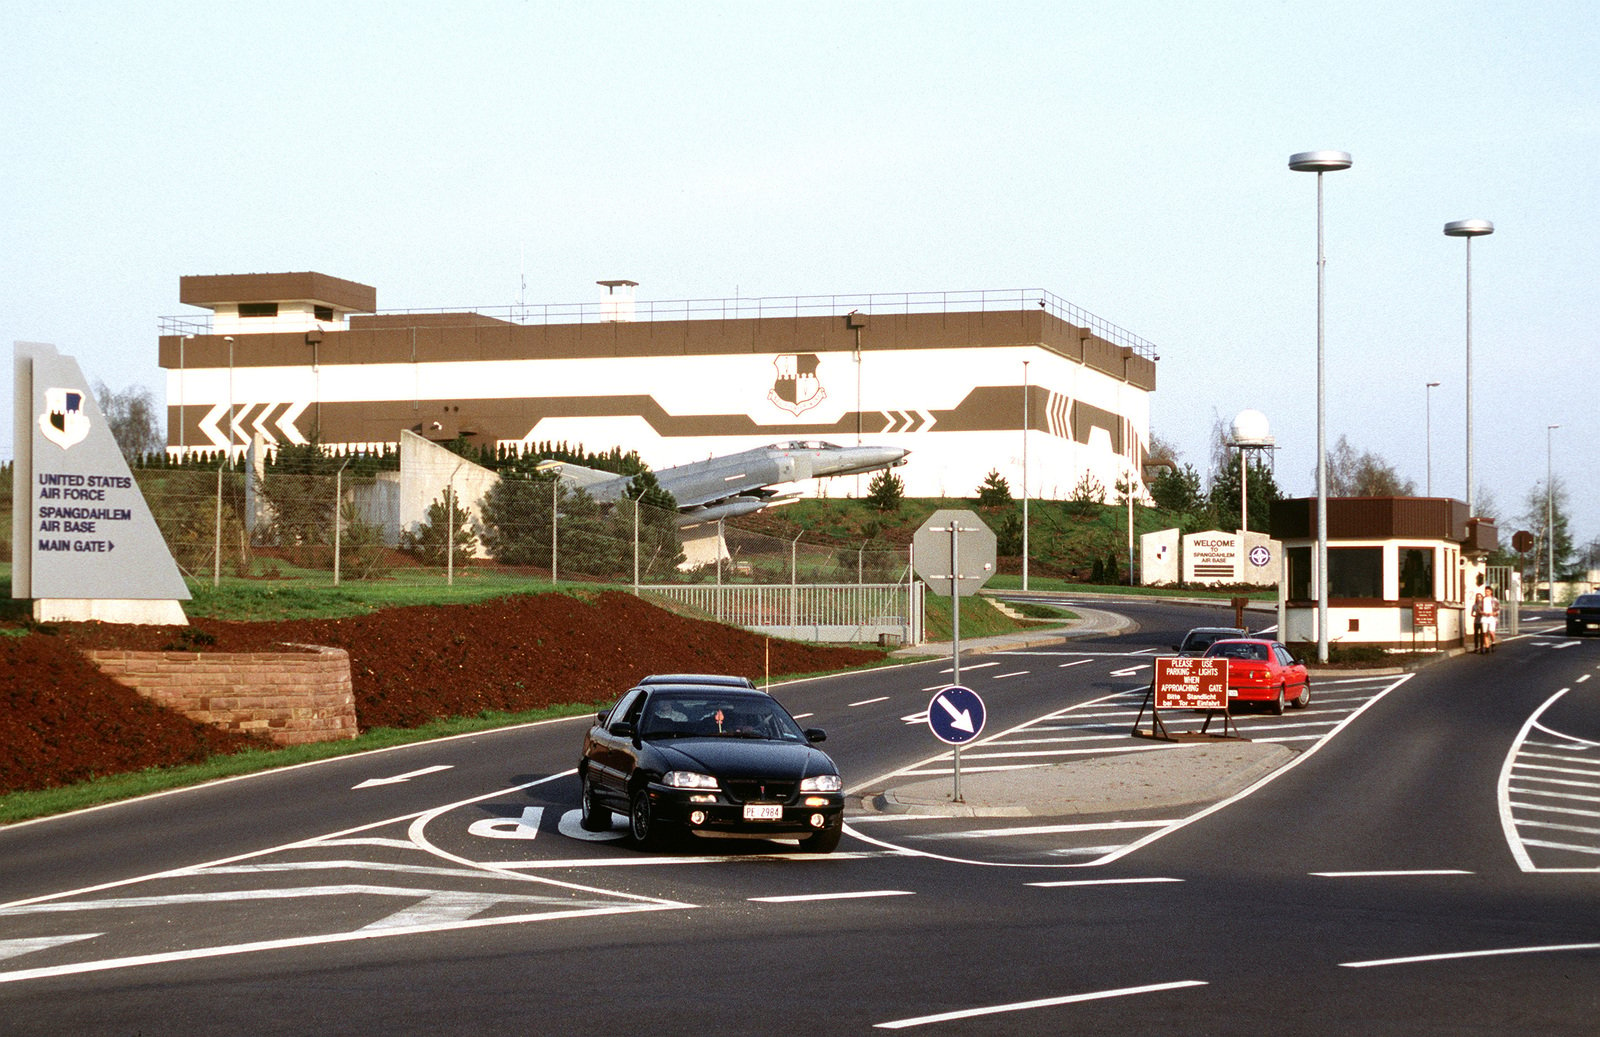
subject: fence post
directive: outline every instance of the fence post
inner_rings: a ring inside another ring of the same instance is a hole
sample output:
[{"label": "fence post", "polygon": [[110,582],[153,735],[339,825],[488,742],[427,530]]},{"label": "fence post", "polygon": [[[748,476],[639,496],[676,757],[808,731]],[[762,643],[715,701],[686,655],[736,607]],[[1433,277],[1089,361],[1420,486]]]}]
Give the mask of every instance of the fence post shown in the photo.
[{"label": "fence post", "polygon": [[803,530],[797,533],[791,543],[791,573],[789,617],[792,637],[798,626],[798,585],[797,562],[797,547],[798,541],[803,534]]},{"label": "fence post", "polygon": [[640,580],[639,561],[640,501],[637,497],[633,502],[633,593],[638,597]]},{"label": "fence post", "polygon": [[223,471],[226,464],[225,460],[219,466],[217,474],[217,485],[215,507],[214,552],[213,588],[220,587],[221,532],[222,520],[222,503]]},{"label": "fence post", "polygon": [[550,566],[552,587],[558,582],[558,498],[560,481],[558,477],[552,480],[552,495],[551,518],[552,529],[551,546],[551,562]]},{"label": "fence post", "polygon": [[342,472],[351,459],[347,455],[344,461],[336,472],[334,524],[333,582],[336,587],[340,585],[341,573],[342,481]]}]

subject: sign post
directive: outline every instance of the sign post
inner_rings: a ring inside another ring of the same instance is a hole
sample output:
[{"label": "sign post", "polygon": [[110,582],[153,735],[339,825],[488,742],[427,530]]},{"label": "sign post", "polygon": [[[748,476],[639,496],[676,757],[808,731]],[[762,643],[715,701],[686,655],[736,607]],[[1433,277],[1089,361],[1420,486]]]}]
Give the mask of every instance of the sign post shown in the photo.
[{"label": "sign post", "polygon": [[913,539],[913,570],[938,594],[948,594],[952,600],[952,657],[953,663],[952,684],[960,683],[960,598],[976,593],[995,572],[997,543],[995,535],[974,511],[946,509],[937,511],[920,527]]},{"label": "sign post", "polygon": [[960,752],[963,744],[976,738],[982,731],[986,722],[986,711],[981,698],[976,692],[957,683],[940,690],[929,703],[928,724],[933,733],[939,740],[954,746],[953,802],[962,802],[960,783]]}]

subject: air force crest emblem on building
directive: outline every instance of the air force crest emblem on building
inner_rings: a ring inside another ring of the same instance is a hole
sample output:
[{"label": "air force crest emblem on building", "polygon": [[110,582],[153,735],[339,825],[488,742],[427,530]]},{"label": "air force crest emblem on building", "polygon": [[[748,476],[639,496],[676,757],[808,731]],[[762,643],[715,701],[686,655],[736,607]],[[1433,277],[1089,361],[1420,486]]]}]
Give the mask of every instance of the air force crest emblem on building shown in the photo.
[{"label": "air force crest emblem on building", "polygon": [[826,390],[821,387],[817,374],[820,362],[816,354],[786,354],[778,356],[773,360],[777,375],[767,396],[770,402],[796,416],[814,407],[827,397]]},{"label": "air force crest emblem on building", "polygon": [[90,420],[84,408],[85,394],[80,390],[60,388],[45,389],[45,410],[39,417],[39,425],[43,436],[63,449],[67,449],[81,442],[88,436],[90,429]]}]

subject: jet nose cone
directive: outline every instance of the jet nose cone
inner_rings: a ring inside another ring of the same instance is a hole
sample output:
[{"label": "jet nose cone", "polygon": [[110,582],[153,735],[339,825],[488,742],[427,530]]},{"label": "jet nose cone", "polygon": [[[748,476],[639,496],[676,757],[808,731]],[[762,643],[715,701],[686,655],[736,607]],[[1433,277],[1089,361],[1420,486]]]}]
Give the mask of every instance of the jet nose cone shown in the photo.
[{"label": "jet nose cone", "polygon": [[877,470],[904,464],[909,451],[901,448],[882,446],[860,446],[843,448],[824,462],[836,475]]}]

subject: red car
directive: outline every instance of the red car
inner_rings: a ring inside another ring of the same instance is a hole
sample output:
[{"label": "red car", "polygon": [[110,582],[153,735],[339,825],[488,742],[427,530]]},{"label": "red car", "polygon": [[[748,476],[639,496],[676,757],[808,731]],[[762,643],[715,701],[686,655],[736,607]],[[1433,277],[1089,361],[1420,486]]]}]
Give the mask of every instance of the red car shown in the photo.
[{"label": "red car", "polygon": [[1220,640],[1214,643],[1206,650],[1205,657],[1220,657],[1229,659],[1229,699],[1270,703],[1273,714],[1282,715],[1287,704],[1304,709],[1310,703],[1310,687],[1306,666],[1294,658],[1284,644],[1273,640],[1252,638]]}]

